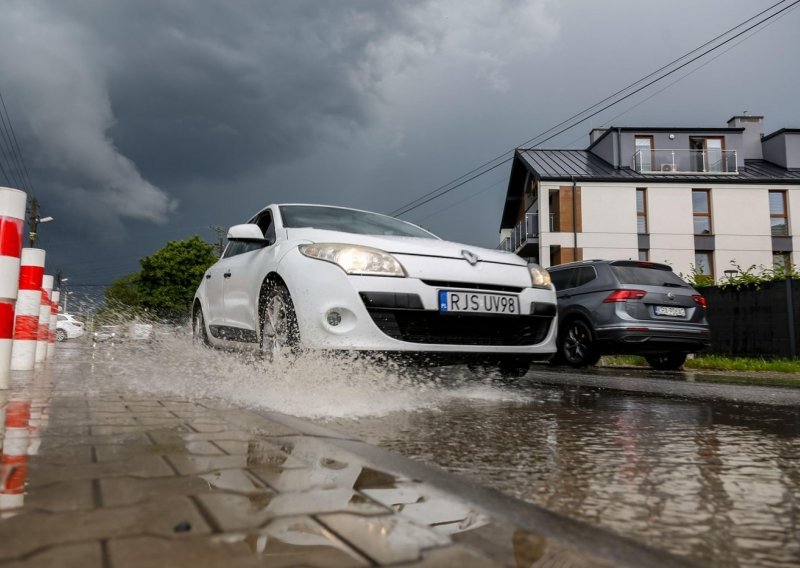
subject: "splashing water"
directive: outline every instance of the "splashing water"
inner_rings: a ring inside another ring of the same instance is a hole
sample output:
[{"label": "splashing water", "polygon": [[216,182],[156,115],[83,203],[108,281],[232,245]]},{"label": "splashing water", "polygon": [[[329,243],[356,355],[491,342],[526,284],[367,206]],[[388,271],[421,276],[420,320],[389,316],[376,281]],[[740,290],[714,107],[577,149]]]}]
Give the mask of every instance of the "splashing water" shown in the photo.
[{"label": "splashing water", "polygon": [[353,355],[335,355],[319,352],[307,352],[293,360],[267,363],[250,354],[220,351],[194,345],[188,337],[167,336],[152,344],[132,342],[112,346],[99,344],[92,350],[93,363],[103,363],[96,368],[90,388],[122,388],[139,393],[174,396],[187,400],[214,399],[254,409],[271,410],[308,418],[352,418],[386,415],[395,412],[437,408],[455,399],[522,401],[529,398],[493,383],[492,374],[476,375],[463,366],[449,367],[421,367],[390,362],[380,362]]}]

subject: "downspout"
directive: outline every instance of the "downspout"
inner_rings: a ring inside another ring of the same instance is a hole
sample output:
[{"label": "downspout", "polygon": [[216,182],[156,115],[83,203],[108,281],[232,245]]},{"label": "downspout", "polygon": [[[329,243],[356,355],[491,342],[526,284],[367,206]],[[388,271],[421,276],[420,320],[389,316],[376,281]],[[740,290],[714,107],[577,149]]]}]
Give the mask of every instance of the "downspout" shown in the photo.
[{"label": "downspout", "polygon": [[572,180],[572,199],[573,229],[573,242],[574,260],[577,260],[577,228],[576,205],[576,180],[574,175],[571,176]]},{"label": "downspout", "polygon": [[621,127],[616,128],[617,132],[616,141],[617,157],[615,165],[615,168],[618,169],[621,167]]}]

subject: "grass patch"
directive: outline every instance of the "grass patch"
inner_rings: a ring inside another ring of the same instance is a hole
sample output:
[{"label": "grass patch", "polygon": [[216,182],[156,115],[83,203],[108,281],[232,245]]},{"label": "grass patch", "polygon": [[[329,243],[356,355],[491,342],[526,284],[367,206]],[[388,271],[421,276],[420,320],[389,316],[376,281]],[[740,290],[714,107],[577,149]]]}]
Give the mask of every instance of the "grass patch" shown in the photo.
[{"label": "grass patch", "polygon": [[[800,374],[800,360],[790,359],[772,359],[736,357],[727,357],[716,355],[701,355],[686,360],[685,369],[725,371],[754,372],[789,373]],[[637,366],[648,367],[647,361],[642,357],[626,355],[615,355],[611,356],[604,356],[601,361],[602,366]]]}]

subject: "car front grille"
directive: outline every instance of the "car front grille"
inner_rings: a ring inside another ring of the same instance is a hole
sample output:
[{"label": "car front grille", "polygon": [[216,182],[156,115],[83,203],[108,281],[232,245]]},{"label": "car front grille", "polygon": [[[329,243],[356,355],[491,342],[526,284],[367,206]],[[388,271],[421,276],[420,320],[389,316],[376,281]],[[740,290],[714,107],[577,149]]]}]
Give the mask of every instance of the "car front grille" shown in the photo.
[{"label": "car front grille", "polygon": [[511,316],[480,314],[444,314],[429,310],[387,309],[368,309],[369,314],[382,332],[395,339],[413,343],[498,346],[524,346],[537,344],[544,340],[554,319],[553,317],[523,315]]}]

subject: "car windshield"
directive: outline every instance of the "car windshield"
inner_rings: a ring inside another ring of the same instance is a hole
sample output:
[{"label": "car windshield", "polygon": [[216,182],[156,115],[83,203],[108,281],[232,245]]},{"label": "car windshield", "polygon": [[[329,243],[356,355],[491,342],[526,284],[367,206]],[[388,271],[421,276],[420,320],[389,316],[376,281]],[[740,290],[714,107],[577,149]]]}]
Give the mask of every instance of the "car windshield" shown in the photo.
[{"label": "car windshield", "polygon": [[359,234],[412,237],[434,239],[439,238],[434,235],[415,225],[388,216],[349,209],[320,206],[292,206],[280,206],[280,211],[284,227],[289,228],[312,228]]},{"label": "car windshield", "polygon": [[672,271],[656,267],[649,267],[642,265],[611,265],[611,270],[622,284],[676,287],[689,287],[689,285]]}]

